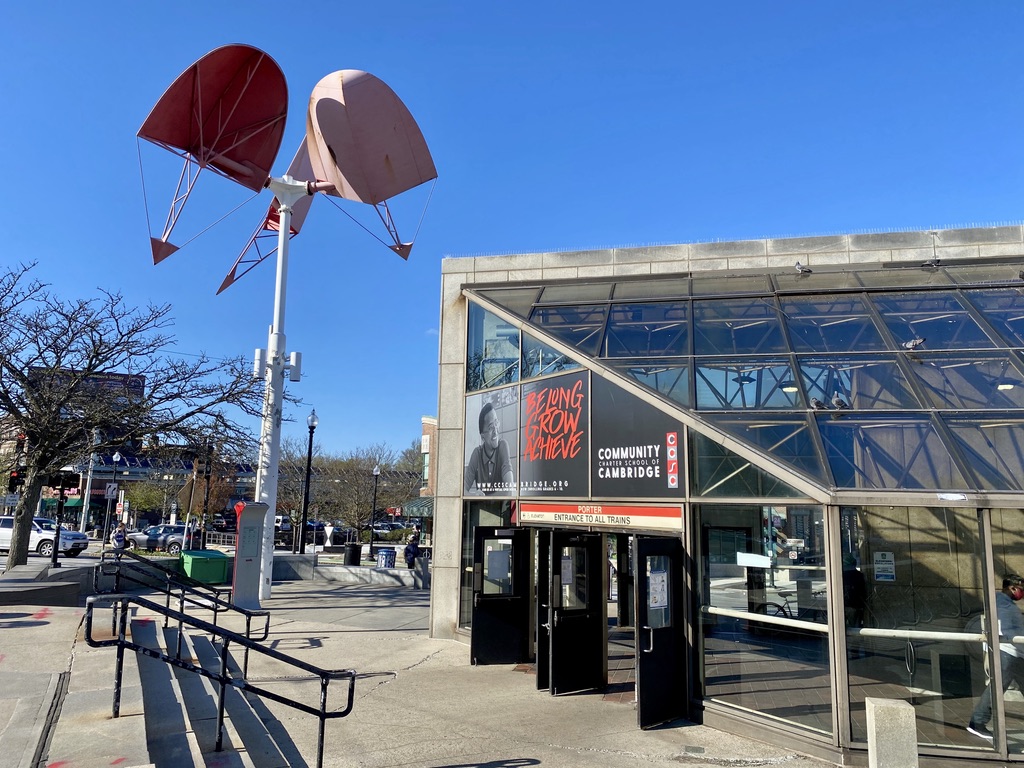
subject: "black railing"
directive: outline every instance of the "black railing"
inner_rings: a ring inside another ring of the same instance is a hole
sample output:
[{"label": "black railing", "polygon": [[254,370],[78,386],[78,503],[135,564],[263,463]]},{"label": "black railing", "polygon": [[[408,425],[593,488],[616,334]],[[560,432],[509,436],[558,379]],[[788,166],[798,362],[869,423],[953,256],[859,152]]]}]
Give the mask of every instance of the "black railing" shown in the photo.
[{"label": "black railing", "polygon": [[[124,653],[126,649],[202,676],[218,685],[218,702],[216,751],[222,751],[226,691],[229,686],[244,692],[254,694],[317,717],[319,721],[316,768],[322,768],[326,720],[349,715],[354,705],[355,670],[326,670],[262,645],[242,635],[138,596],[122,594],[91,595],[87,601],[85,620],[85,640],[92,647],[117,646],[112,717],[119,718]],[[128,638],[127,626],[130,604],[161,615],[178,622],[179,630],[184,624],[210,634],[221,641],[219,670],[214,671],[180,658],[180,652],[173,656],[160,649],[141,645]],[[245,649],[302,671],[304,676],[286,678],[290,681],[319,679],[320,683],[319,707],[311,706],[254,684],[246,676],[234,677],[229,664],[229,648],[232,643]],[[94,609],[108,605],[112,610],[113,638],[104,640],[93,638]],[[349,680],[346,706],[339,711],[328,712],[328,687],[331,680],[344,679]]]},{"label": "black railing", "polygon": [[[170,611],[172,595],[178,599],[178,613],[185,614],[188,607],[211,611],[213,618],[212,625],[218,626],[220,613],[228,612],[245,617],[245,638],[256,641],[265,640],[269,634],[270,612],[265,610],[249,610],[234,605],[230,600],[232,587],[206,584],[161,563],[129,551],[118,553],[108,551],[101,554],[100,565],[94,569],[93,584],[96,594],[122,593],[126,583],[159,590],[165,594],[165,608]],[[113,589],[103,589],[102,584],[103,576],[113,576]],[[262,628],[259,635],[253,635],[253,619],[262,619]],[[177,654],[180,659],[182,626],[179,621]],[[243,657],[243,675],[248,673],[248,648]],[[111,634],[117,633],[114,623],[116,614],[112,614]],[[164,612],[164,629],[168,626],[169,614]]]}]

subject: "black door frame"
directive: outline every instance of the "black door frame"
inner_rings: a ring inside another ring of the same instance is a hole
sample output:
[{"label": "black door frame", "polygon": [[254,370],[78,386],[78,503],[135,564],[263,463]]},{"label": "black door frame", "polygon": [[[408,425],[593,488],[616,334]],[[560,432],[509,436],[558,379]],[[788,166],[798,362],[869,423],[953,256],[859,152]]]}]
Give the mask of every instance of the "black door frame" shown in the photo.
[{"label": "black door frame", "polygon": [[[474,665],[528,662],[530,657],[530,609],[531,605],[530,554],[531,533],[529,529],[513,527],[492,527],[484,526],[475,528],[474,537],[472,632],[470,642],[470,656]],[[508,557],[508,585],[498,593],[487,593],[483,587],[489,568],[504,566],[503,558],[489,563],[485,561],[489,554],[484,548],[485,542],[493,539],[508,540],[510,549]]]},{"label": "black door frame", "polygon": [[[549,607],[549,690],[553,696],[604,688],[607,684],[607,611],[606,558],[603,534],[562,529],[550,531],[548,587]],[[571,596],[584,604],[565,605],[562,553],[564,548],[582,549],[582,564],[572,558],[565,566],[571,571],[564,572],[573,578]],[[545,651],[538,646],[538,656]]]},{"label": "black door frame", "polygon": [[[633,535],[634,586],[636,619],[635,633],[637,721],[640,728],[644,729],[689,716],[689,678],[691,662],[687,641],[687,599],[685,571],[685,552],[681,538]],[[659,558],[659,570],[648,572],[648,558]]]}]

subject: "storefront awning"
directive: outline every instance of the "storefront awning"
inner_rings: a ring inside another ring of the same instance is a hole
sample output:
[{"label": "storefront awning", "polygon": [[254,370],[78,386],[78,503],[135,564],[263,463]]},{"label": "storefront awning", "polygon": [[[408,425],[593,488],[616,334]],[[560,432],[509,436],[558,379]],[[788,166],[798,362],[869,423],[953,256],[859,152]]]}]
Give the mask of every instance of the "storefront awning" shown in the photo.
[{"label": "storefront awning", "polygon": [[401,504],[402,517],[416,518],[433,517],[434,497],[420,497]]}]

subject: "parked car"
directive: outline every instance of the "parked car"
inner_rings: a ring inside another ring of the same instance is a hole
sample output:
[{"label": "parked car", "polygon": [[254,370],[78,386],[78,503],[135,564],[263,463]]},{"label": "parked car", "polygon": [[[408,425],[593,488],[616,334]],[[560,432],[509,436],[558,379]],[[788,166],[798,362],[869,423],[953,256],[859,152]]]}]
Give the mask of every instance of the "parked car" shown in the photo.
[{"label": "parked car", "polygon": [[212,519],[212,526],[213,530],[223,533],[232,533],[236,532],[237,524],[237,517],[231,513],[216,513]]},{"label": "parked car", "polygon": [[[37,517],[33,519],[29,543],[29,549],[36,552],[44,557],[52,557],[54,540],[56,533],[56,524],[54,520],[47,518]],[[58,551],[69,557],[75,557],[88,547],[89,538],[83,533],[61,527]],[[0,517],[0,550],[9,551],[13,534],[14,516],[9,516]]]},{"label": "parked car", "polygon": [[142,549],[149,551],[157,551],[162,550],[172,555],[177,555],[184,549],[192,546],[192,538],[188,538],[188,544],[186,544],[186,525],[158,525],[149,527],[141,531],[127,534],[126,546],[131,550]]}]

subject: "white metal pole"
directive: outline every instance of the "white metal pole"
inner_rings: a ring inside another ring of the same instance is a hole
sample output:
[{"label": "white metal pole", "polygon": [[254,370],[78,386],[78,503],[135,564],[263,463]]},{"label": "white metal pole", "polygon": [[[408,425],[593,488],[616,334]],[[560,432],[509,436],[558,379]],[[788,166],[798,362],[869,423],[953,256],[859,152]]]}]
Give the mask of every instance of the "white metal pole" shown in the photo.
[{"label": "white metal pole", "polygon": [[274,520],[276,508],[281,425],[284,396],[284,382],[286,343],[284,328],[291,213],[294,202],[310,193],[310,186],[305,182],[297,182],[287,175],[279,179],[271,179],[269,185],[279,204],[279,229],[273,324],[269,332],[265,376],[265,395],[262,419],[259,458],[255,491],[256,501],[267,504],[262,543],[259,598],[263,600],[270,598],[273,569],[274,547]]}]

